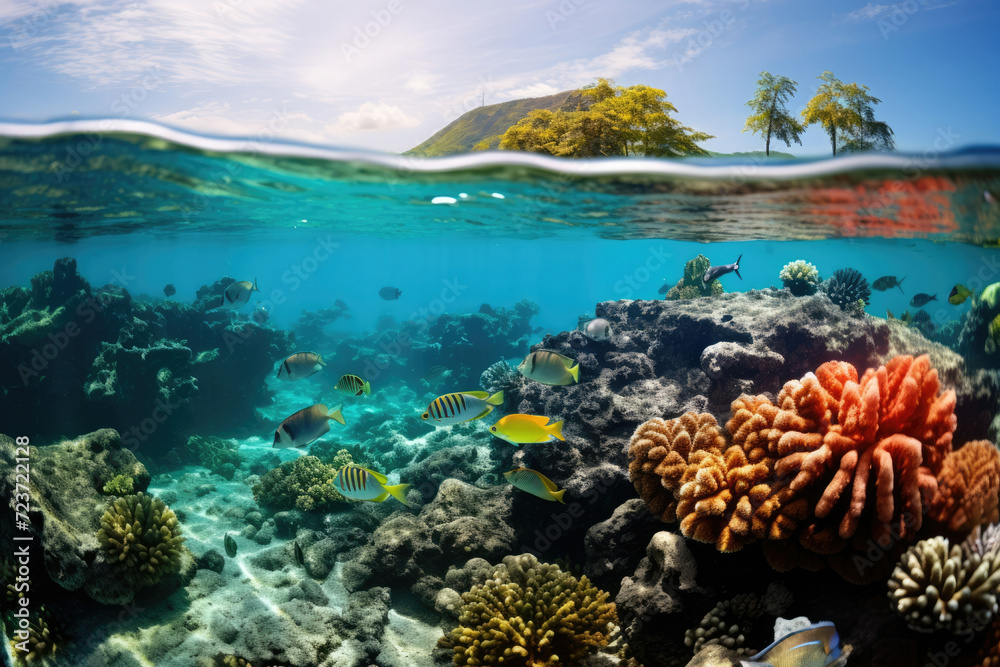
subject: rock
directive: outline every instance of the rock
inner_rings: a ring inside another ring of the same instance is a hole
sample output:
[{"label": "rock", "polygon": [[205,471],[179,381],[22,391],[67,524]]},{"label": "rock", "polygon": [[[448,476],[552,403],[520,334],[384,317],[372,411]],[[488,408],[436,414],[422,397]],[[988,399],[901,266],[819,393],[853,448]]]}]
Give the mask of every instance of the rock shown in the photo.
[{"label": "rock", "polygon": [[628,638],[657,616],[683,611],[682,594],[696,590],[697,565],[682,536],[663,531],[655,534],[647,547],[646,556],[640,563],[633,576],[624,579],[615,601],[621,623]]},{"label": "rock", "polygon": [[625,502],[617,508],[609,519],[591,526],[585,536],[584,546],[586,555],[584,573],[601,588],[613,590],[619,586],[622,578],[634,572],[643,556],[644,546],[649,544],[652,536],[663,528],[663,523],[651,514],[642,500],[635,498]]},{"label": "rock", "polygon": [[197,562],[198,569],[208,569],[220,574],[223,571],[225,563],[225,557],[215,549],[211,549],[198,557]]},{"label": "rock", "polygon": [[[107,560],[97,537],[102,515],[113,500],[99,492],[106,483],[118,475],[132,476],[135,492],[146,491],[150,481],[149,474],[132,452],[124,448],[117,431],[105,429],[78,438],[41,448],[31,447],[29,456],[9,437],[0,434],[0,491],[9,508],[0,517],[0,534],[14,535],[15,495],[17,480],[17,458],[28,458],[31,471],[29,489],[31,505],[27,530],[40,549],[44,570],[33,576],[46,576],[64,589],[71,591],[82,590],[95,600],[105,604],[123,604],[131,602],[142,585],[137,579]],[[181,571],[166,577],[155,588],[147,589],[150,595],[165,594],[189,581],[196,569],[194,558],[183,545]]]},{"label": "rock", "polygon": [[273,521],[267,520],[256,533],[253,538],[256,543],[263,545],[267,545],[274,539],[275,529]]},{"label": "rock", "polygon": [[687,663],[686,667],[739,667],[740,661],[745,658],[734,651],[717,644],[713,644],[706,647],[700,651]]},{"label": "rock", "polygon": [[264,521],[262,513],[258,511],[253,511],[246,513],[244,518],[247,523],[258,529],[260,528]]},{"label": "rock", "polygon": [[296,510],[277,512],[272,518],[274,522],[275,531],[278,536],[284,538],[292,537],[302,521],[302,513]]}]

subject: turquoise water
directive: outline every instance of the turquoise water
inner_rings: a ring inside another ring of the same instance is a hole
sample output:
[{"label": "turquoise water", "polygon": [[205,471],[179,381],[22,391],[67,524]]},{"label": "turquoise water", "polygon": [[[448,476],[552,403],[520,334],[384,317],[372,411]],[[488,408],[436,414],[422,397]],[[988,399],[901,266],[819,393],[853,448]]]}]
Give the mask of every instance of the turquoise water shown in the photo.
[{"label": "turquoise water", "polygon": [[[602,577],[587,532],[635,497],[624,449],[637,423],[698,408],[726,423],[729,403],[743,390],[773,394],[806,371],[795,357],[882,361],[890,350],[948,360],[941,377],[959,387],[959,434],[968,439],[996,439],[995,355],[961,349],[958,331],[973,318],[975,298],[951,305],[947,295],[957,283],[977,294],[1000,279],[1000,149],[979,149],[938,156],[856,156],[824,161],[560,161],[495,153],[429,161],[250,140],[212,140],[140,124],[112,133],[94,121],[60,128],[0,126],[0,434],[31,439],[33,461],[78,457],[84,501],[102,509],[110,502],[101,447],[66,448],[64,440],[96,441],[90,432],[111,427],[121,434],[125,457],[148,468],[147,490],[176,511],[196,567],[179,580],[130,592],[63,579],[54,565],[66,552],[32,561],[35,605],[42,598],[67,637],[60,664],[221,664],[230,655],[261,665],[445,665],[452,661],[435,643],[456,621],[437,600],[469,557],[498,560],[527,550],[572,572],[586,571],[615,598],[635,572],[653,533],[678,527],[634,518],[605,548],[627,552]],[[831,572],[779,575],[767,568],[756,544],[730,555],[688,540],[709,582],[681,619],[645,619],[665,635],[691,627],[714,605],[765,582],[783,582],[800,600],[788,613],[833,621],[866,663],[877,653],[841,580]],[[272,502],[258,486],[283,465],[312,454],[331,467],[340,447],[394,484],[412,484],[408,508],[393,499],[313,507]],[[500,360],[514,367],[538,345],[579,353],[581,384],[549,387],[515,376],[506,400],[481,421],[436,428],[419,416],[440,393],[488,389],[483,372]],[[745,343],[744,334],[720,335],[698,315],[754,331],[755,318],[795,332],[831,326],[826,348],[768,357],[748,376],[708,377],[712,344]],[[874,290],[862,312],[846,314],[821,296],[799,311],[778,277],[783,266],[797,258],[813,263],[824,280],[845,267],[859,270],[870,283],[883,276],[902,278],[902,289]],[[646,315],[621,301],[660,301],[700,253],[715,266],[740,261],[740,271],[718,279],[726,294]],[[544,408],[565,421],[566,442],[508,445],[488,433],[500,416]],[[342,405],[346,421],[307,447],[274,449],[274,432],[288,416],[313,404]],[[568,493],[565,507],[510,488],[502,474],[517,466],[537,467]],[[98,577],[106,557],[96,543],[96,515],[74,518],[84,576]],[[323,354],[328,367],[291,384],[275,377],[283,358],[304,348]],[[196,303],[198,290],[222,290],[241,279],[258,285],[244,306],[229,311]],[[884,319],[922,310],[909,301],[920,292],[937,297],[922,308],[931,324],[886,334]],[[633,657],[654,664],[686,664],[670,650],[646,644],[627,629]],[[235,457],[229,469],[192,449],[189,438],[222,438]],[[609,316],[616,333],[604,349],[573,330],[595,316]],[[345,372],[371,381],[372,396],[346,396],[334,387]],[[78,308],[82,279],[104,306],[98,326]],[[622,380],[659,346],[675,350],[657,361],[655,376]],[[886,613],[884,581],[857,589],[878,613]],[[753,634],[747,649],[770,645],[770,617]],[[852,327],[869,333],[849,345],[833,339]],[[621,627],[633,627],[627,600],[619,596]],[[60,462],[32,469],[63,481]],[[58,523],[58,502],[32,518]],[[379,609],[384,617],[359,621],[357,608]],[[893,616],[892,637],[910,637],[901,620]],[[224,536],[234,536],[239,553],[225,557]],[[379,296],[384,286],[403,290],[395,301]],[[512,314],[523,299],[535,304],[524,317]],[[439,383],[427,374],[438,364],[449,373]],[[931,655],[940,645],[920,639],[919,652]],[[4,517],[4,548],[16,531]],[[813,322],[781,322],[784,311]],[[599,429],[589,418],[607,408]],[[56,260],[74,258],[69,274]]]}]

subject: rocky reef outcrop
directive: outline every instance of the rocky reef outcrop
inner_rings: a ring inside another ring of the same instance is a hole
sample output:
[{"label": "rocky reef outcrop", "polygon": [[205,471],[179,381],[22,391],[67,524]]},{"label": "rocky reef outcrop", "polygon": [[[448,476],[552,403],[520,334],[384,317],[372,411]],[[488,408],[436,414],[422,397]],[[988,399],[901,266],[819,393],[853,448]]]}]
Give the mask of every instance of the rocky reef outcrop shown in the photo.
[{"label": "rocky reef outcrop", "polygon": [[[0,291],[0,384],[5,388],[5,428],[13,433],[29,433],[35,438],[53,440],[70,433],[83,433],[111,426],[119,431],[127,447],[155,454],[165,450],[172,443],[199,432],[238,432],[263,425],[254,409],[270,401],[264,380],[273,370],[273,360],[291,351],[291,335],[259,324],[230,311],[216,309],[223,289],[234,280],[226,276],[200,292],[202,299],[193,306],[173,300],[150,301],[133,299],[126,287],[131,279],[123,272],[114,271],[114,283],[95,289],[79,274],[74,258],[57,259],[54,269],[34,276],[30,288],[10,287]],[[58,409],[59,419],[51,419],[52,411]]]},{"label": "rocky reef outcrop", "polygon": [[[106,484],[119,476],[131,478],[133,490],[140,493],[148,488],[150,477],[145,468],[123,444],[116,430],[104,429],[76,439],[45,447],[20,448],[12,438],[0,434],[0,490],[7,506],[0,520],[0,536],[6,544],[14,544],[14,536],[30,536],[35,559],[31,572],[40,586],[43,572],[48,581],[68,591],[82,591],[94,600],[106,604],[130,603],[141,589],[150,590],[155,597],[163,596],[190,579],[196,567],[190,552],[181,545],[171,557],[174,565],[161,577],[140,576],[137,561],[135,571],[123,571],[120,549],[113,553],[101,537],[102,519],[116,499],[102,492]],[[20,493],[27,493],[29,512],[17,504],[26,500]],[[19,459],[27,459],[29,467],[18,467]],[[16,521],[16,512],[23,512]]]}]

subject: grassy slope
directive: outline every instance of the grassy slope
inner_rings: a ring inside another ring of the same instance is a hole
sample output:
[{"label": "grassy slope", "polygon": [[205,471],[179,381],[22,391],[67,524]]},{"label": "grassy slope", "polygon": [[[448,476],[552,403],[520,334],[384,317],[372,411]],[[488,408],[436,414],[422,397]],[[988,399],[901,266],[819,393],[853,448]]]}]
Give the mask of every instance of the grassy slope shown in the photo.
[{"label": "grassy slope", "polygon": [[404,154],[416,156],[433,157],[469,152],[480,140],[489,139],[491,149],[497,149],[501,137],[506,130],[535,109],[547,109],[555,111],[561,108],[568,110],[575,109],[578,98],[575,91],[565,91],[550,96],[517,100],[480,107],[467,112],[425,141]]}]

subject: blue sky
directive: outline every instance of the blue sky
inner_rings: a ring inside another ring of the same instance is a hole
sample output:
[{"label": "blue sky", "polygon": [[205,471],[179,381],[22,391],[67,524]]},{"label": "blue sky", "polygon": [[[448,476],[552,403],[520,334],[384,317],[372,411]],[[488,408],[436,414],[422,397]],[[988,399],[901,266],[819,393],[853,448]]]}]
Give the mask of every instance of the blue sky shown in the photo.
[{"label": "blue sky", "polygon": [[[1000,3],[990,0],[908,0],[900,3],[786,0],[562,0],[476,3],[454,0],[261,1],[257,0],[145,0],[139,3],[108,0],[0,1],[0,120],[37,121],[78,116],[151,120],[196,132],[268,138],[274,136],[313,143],[403,152],[485,99],[487,104],[571,89],[606,75],[622,85],[642,83],[665,89],[682,123],[717,136],[703,146],[722,152],[763,149],[763,139],[741,132],[758,73],[765,70],[797,80],[800,89],[789,108],[800,111],[814,91],[818,75],[828,69],[844,81],[863,83],[881,100],[877,115],[895,129],[899,149],[921,153],[982,143],[1000,144],[998,97]],[[830,143],[820,128],[813,126],[791,151],[798,155],[827,155]]]}]

